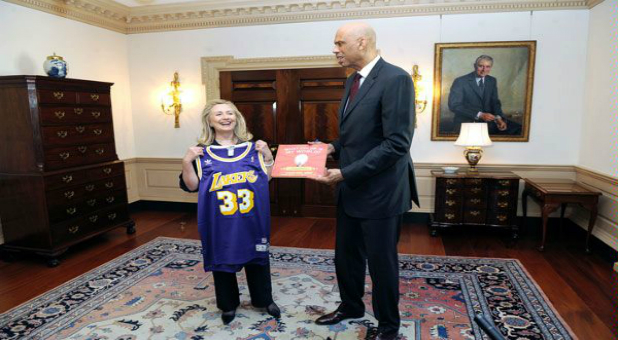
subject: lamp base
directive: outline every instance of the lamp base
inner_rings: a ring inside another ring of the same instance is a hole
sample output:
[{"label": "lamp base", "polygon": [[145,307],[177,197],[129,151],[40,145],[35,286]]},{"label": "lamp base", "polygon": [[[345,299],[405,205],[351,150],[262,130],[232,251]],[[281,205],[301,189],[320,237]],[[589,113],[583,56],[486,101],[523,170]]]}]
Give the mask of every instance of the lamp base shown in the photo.
[{"label": "lamp base", "polygon": [[478,168],[477,170],[476,166],[478,163],[482,156],[483,151],[482,151],[481,147],[467,147],[464,151],[464,155],[470,167],[468,170],[469,173],[478,173]]}]

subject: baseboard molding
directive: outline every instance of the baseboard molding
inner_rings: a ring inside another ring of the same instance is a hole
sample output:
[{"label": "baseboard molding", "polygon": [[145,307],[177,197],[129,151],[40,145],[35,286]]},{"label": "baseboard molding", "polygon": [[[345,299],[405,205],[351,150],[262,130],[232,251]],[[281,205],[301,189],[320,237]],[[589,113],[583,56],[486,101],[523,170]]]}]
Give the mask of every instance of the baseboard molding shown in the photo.
[{"label": "baseboard molding", "polygon": [[[599,204],[599,213],[593,235],[606,244],[613,248],[618,250],[618,212],[615,208],[618,204],[618,179],[581,167],[557,165],[529,165],[487,164],[480,167],[481,170],[496,171],[511,171],[523,178],[559,178],[576,180],[583,185],[602,192]],[[191,203],[197,203],[197,195],[184,192],[178,187],[178,177],[181,171],[181,160],[174,158],[134,158],[124,160],[127,179],[129,203],[140,201]],[[406,218],[421,219],[434,211],[434,199],[435,181],[431,174],[431,170],[438,170],[444,166],[454,166],[465,167],[465,164],[425,163],[416,163],[415,168],[419,198],[421,207],[414,206]],[[588,218],[588,213],[585,209],[574,206],[569,206],[566,216],[581,227],[587,230]],[[541,214],[540,207],[536,204],[528,204],[528,216],[538,218]],[[522,216],[521,199],[518,205],[518,215]],[[520,180],[520,198],[524,185],[524,180]],[[558,217],[559,213],[555,212],[550,217]]]}]

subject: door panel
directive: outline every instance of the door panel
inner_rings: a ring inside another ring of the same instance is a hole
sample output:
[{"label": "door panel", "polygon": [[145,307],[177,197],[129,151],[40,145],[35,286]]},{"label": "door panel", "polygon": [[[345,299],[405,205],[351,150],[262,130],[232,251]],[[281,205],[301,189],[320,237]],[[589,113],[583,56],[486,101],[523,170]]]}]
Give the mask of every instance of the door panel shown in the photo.
[{"label": "door panel", "polygon": [[[340,100],[343,95],[346,76],[346,70],[342,68],[315,68],[313,69],[294,69],[220,72],[221,97],[233,101],[246,118],[248,130],[254,135],[254,140],[263,139],[274,149],[280,144],[302,144],[318,139],[325,142],[329,142],[338,138],[338,119],[337,114]],[[319,184],[313,181],[301,179],[273,179],[270,185],[272,215],[331,217],[335,216],[335,187]],[[333,168],[338,166],[336,161],[329,159],[326,167]]]}]

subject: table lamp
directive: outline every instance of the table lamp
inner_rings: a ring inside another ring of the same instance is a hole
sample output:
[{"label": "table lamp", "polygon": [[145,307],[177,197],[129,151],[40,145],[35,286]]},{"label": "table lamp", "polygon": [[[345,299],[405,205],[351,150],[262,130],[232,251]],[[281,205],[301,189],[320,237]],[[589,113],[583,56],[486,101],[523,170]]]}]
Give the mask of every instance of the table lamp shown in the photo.
[{"label": "table lamp", "polygon": [[489,136],[487,123],[462,123],[458,139],[453,143],[458,146],[462,146],[466,147],[464,154],[465,157],[470,166],[468,172],[478,173],[476,166],[482,156],[482,146],[489,146],[493,144]]}]

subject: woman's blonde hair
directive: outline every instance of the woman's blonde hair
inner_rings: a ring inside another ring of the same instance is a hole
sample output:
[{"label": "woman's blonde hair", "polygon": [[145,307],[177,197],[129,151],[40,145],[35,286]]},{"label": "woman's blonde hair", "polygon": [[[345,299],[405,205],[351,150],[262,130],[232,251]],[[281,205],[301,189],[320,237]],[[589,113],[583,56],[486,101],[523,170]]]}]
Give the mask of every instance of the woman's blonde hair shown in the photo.
[{"label": "woman's blonde hair", "polygon": [[234,134],[238,141],[239,142],[245,142],[251,140],[253,137],[251,133],[247,130],[246,121],[241,113],[231,101],[219,99],[208,102],[202,114],[203,131],[197,142],[201,145],[211,145],[215,139],[215,133],[214,128],[210,125],[209,118],[212,113],[213,107],[217,105],[224,104],[230,106],[236,118],[236,125],[234,129]]}]

